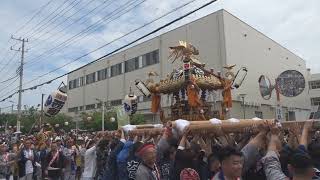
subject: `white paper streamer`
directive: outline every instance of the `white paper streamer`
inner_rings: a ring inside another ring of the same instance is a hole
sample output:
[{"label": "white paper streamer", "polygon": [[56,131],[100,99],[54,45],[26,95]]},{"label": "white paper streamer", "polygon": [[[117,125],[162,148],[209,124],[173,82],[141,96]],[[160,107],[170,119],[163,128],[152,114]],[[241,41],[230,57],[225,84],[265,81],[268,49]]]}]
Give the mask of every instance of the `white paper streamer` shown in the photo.
[{"label": "white paper streamer", "polygon": [[163,128],[163,125],[161,124],[154,124],[154,126],[153,124],[154,128]]},{"label": "white paper streamer", "polygon": [[129,131],[136,129],[136,126],[134,125],[127,124],[129,125],[122,126],[122,127],[125,133],[126,132],[127,133]]},{"label": "white paper streamer", "polygon": [[282,126],[280,122],[276,122],[276,124],[280,129]]},{"label": "white paper streamer", "polygon": [[216,124],[221,124],[222,122],[220,119],[215,118],[208,120],[211,122],[209,123]]},{"label": "white paper streamer", "polygon": [[241,121],[238,119],[232,118],[227,120],[230,122],[235,123],[239,123]]},{"label": "white paper streamer", "polygon": [[176,127],[180,133],[182,133],[186,127],[190,125],[190,122],[186,120],[180,119],[179,119],[175,121],[176,125]]}]

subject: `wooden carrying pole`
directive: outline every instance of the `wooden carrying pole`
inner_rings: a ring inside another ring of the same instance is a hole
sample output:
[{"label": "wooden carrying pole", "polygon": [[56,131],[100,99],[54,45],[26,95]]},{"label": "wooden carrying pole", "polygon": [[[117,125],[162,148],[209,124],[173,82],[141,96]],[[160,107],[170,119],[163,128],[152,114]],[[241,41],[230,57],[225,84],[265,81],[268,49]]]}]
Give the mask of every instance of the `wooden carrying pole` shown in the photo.
[{"label": "wooden carrying pole", "polygon": [[[226,120],[221,121],[221,123],[214,124],[209,121],[190,121],[189,127],[190,131],[191,134],[206,133],[210,133],[217,134],[222,132],[225,133],[238,133],[245,132],[249,130],[256,132],[258,131],[258,126],[265,123],[271,124],[276,123],[274,119],[257,120],[253,120],[249,119],[251,120],[239,120],[238,122],[234,122]],[[142,129],[142,125],[139,128],[129,131],[130,136],[131,135],[136,135],[140,136],[144,134],[156,135],[160,135],[163,131],[165,129],[161,128],[149,128],[152,126],[147,126],[147,128]],[[281,122],[282,129],[289,129],[294,125],[296,125],[302,128],[304,124],[307,121],[288,121],[286,122]],[[320,129],[320,123],[319,119],[314,121],[314,126],[312,126],[316,129]],[[177,122],[173,122],[173,129],[175,129],[179,131],[178,128]]]}]

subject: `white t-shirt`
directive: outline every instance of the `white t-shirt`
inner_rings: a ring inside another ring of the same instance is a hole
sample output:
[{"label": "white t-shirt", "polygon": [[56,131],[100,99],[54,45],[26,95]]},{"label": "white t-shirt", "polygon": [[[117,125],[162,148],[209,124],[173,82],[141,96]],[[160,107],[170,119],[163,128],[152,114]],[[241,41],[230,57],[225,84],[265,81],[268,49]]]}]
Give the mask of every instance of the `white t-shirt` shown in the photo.
[{"label": "white t-shirt", "polygon": [[67,148],[64,148],[63,153],[63,154],[65,157],[67,161],[67,165],[66,163],[67,166],[65,168],[66,171],[70,171],[73,170],[72,167],[72,165],[70,164],[75,163],[75,159],[73,155],[73,153],[76,151],[74,150],[70,148],[71,149]]},{"label": "white t-shirt", "polygon": [[[25,168],[26,174],[34,173],[33,172],[33,166],[32,161],[28,160],[27,160],[25,164]],[[24,153],[26,154],[24,154],[27,159],[29,158],[33,158],[33,150],[29,149],[30,150],[25,150]]]},{"label": "white t-shirt", "polygon": [[97,167],[96,166],[96,146],[93,146],[85,152],[84,161],[84,171],[82,176],[85,178],[90,178],[95,177]]}]

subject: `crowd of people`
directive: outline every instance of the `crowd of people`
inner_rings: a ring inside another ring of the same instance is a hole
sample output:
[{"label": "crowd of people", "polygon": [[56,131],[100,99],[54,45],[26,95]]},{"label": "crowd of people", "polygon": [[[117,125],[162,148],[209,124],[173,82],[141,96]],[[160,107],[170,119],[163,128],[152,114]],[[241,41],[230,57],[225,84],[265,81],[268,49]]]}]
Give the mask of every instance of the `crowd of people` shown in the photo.
[{"label": "crowd of people", "polygon": [[158,136],[151,133],[136,136],[127,135],[122,129],[114,133],[100,132],[93,134],[53,134],[40,144],[34,136],[24,137],[21,143],[0,143],[0,180],[18,179],[29,180],[35,179],[64,180],[73,180],[77,179],[88,180],[242,180],[285,180],[289,179],[298,180],[320,179],[320,138],[319,133],[313,129],[313,121],[307,121],[302,128],[297,123],[288,130],[283,130],[278,125],[266,123],[256,128],[258,132],[248,128],[245,132],[226,134],[221,131],[210,134],[206,133],[200,134],[192,134],[187,127],[182,133],[173,133],[171,123],[167,123],[162,135]]}]

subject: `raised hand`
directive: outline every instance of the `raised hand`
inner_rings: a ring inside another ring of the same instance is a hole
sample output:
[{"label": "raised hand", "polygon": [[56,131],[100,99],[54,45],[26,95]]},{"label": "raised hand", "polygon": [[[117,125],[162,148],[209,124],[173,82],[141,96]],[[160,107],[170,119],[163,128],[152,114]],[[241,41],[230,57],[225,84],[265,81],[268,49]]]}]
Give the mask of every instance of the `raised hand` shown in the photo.
[{"label": "raised hand", "polygon": [[309,131],[312,130],[314,122],[313,120],[308,120],[310,121],[306,121],[303,128],[304,129]]}]

